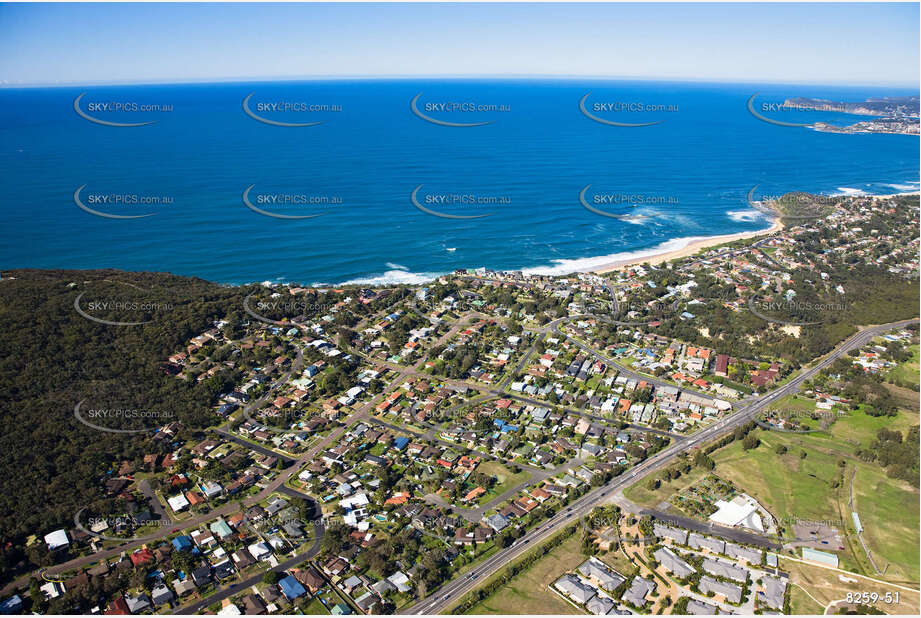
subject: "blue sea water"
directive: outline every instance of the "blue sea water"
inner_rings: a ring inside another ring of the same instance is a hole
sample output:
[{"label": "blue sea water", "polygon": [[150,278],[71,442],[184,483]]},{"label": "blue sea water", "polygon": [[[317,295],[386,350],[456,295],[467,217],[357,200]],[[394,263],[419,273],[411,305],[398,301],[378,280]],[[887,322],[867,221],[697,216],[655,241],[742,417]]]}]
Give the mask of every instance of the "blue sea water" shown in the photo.
[{"label": "blue sea water", "polygon": [[[5,192],[0,268],[108,268],[170,272],[222,282],[283,281],[322,283],[420,282],[454,269],[481,267],[559,273],[588,269],[620,257],[684,244],[691,238],[763,229],[770,224],[746,203],[746,196],[757,184],[756,198],[796,190],[828,194],[859,192],[879,194],[919,189],[919,138],[900,135],[844,135],[765,123],[748,112],[745,102],[757,92],[757,109],[780,121],[852,123],[865,118],[827,112],[777,111],[761,105],[799,96],[844,100],[912,94],[901,90],[826,86],[636,82],[601,80],[433,80],[409,79],[0,89],[0,176]],[[173,201],[155,206],[99,204],[102,195],[161,196]],[[342,203],[272,205],[265,196],[332,196]],[[75,113],[74,99],[85,91],[78,108],[108,122],[158,122],[130,128],[98,125]],[[241,103],[251,92],[250,109],[263,118],[283,122],[322,122],[313,126],[285,127],[262,123],[245,114]],[[171,105],[171,111],[108,111],[100,103]],[[78,207],[73,196],[80,186],[81,203],[104,214],[157,214],[127,221],[96,216]],[[251,185],[250,203],[267,212],[292,215],[323,214],[309,219],[280,219],[255,212],[243,203],[242,194]],[[652,125],[625,128],[592,121],[580,111],[579,102],[587,93],[586,108],[602,119]],[[441,126],[414,115],[409,104],[420,93],[416,109],[439,121],[488,124],[470,127]],[[418,203],[432,211],[463,216],[490,214],[476,219],[446,219],[419,210],[409,198],[418,186]],[[458,202],[442,206],[434,196],[470,196],[495,200],[489,204]],[[488,105],[488,110],[442,111],[436,103]],[[583,207],[578,196],[588,184],[587,199],[594,208],[627,218],[605,217]],[[333,106],[326,111],[300,111],[301,103]],[[287,113],[271,109],[270,103],[296,104]],[[632,104],[613,112],[596,103]],[[602,203],[605,195],[619,195],[616,207]],[[655,106],[652,111],[636,111],[636,104]]]}]

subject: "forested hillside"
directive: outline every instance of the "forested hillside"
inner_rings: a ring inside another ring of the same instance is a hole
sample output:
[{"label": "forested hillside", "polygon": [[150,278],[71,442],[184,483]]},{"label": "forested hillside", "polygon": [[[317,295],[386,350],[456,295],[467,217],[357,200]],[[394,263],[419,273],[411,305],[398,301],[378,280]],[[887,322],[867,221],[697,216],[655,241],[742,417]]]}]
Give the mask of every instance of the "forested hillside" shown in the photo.
[{"label": "forested hillside", "polygon": [[[5,271],[0,286],[0,408],[0,456],[5,474],[0,477],[0,536],[4,542],[30,534],[47,533],[50,526],[72,521],[75,512],[99,495],[98,479],[122,460],[136,458],[151,450],[151,432],[126,433],[100,432],[75,419],[74,406],[84,400],[83,409],[135,409],[153,412],[155,418],[123,418],[92,421],[115,428],[144,429],[175,420],[190,428],[204,425],[209,414],[207,405],[224,386],[219,376],[199,383],[175,379],[161,370],[164,359],[182,348],[216,319],[240,313],[243,288],[227,288],[206,281],[156,273],[129,273],[117,271],[21,271]],[[116,326],[93,322],[75,310],[74,302],[81,293],[80,305],[86,313],[111,321],[146,321],[136,326]],[[96,309],[94,303],[122,301],[130,307]]]}]

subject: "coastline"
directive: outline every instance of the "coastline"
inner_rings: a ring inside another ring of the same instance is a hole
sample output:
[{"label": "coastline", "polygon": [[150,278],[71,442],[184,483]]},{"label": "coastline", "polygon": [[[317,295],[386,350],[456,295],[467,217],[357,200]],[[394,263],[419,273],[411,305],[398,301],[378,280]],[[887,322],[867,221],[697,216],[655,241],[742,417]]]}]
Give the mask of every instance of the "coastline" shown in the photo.
[{"label": "coastline", "polygon": [[734,241],[768,235],[783,230],[784,226],[779,218],[774,218],[770,227],[762,230],[697,238],[690,238],[686,245],[678,249],[671,249],[648,255],[623,259],[604,264],[595,268],[590,271],[599,274],[603,274],[622,269],[626,267],[646,263],[656,265],[676,259],[691,256],[704,249]]},{"label": "coastline", "polygon": [[[678,249],[669,249],[654,253],[627,258],[600,265],[589,271],[598,274],[604,274],[622,269],[626,267],[646,263],[657,265],[676,259],[691,256],[702,250],[715,246],[739,240],[772,234],[783,230],[784,226],[780,218],[773,218],[771,226],[763,230],[698,238],[689,238],[686,245]],[[885,199],[902,196],[920,195],[920,191],[907,191],[888,194],[867,194],[863,196],[873,199]]]}]

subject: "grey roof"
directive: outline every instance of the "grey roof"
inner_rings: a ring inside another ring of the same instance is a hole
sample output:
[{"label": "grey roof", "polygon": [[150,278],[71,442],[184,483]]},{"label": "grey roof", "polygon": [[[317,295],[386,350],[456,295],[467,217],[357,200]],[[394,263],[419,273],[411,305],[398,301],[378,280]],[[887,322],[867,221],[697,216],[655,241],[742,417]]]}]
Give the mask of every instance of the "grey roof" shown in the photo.
[{"label": "grey roof", "polygon": [[762,556],[762,551],[742,546],[729,542],[725,543],[725,554],[734,558],[743,559],[752,564],[760,564]]},{"label": "grey roof", "polygon": [[602,588],[609,591],[613,591],[624,582],[626,578],[612,569],[595,557],[591,558],[578,567],[578,571],[586,578],[596,580]]},{"label": "grey roof", "polygon": [[782,609],[784,601],[785,592],[787,584],[785,580],[769,575],[763,575],[762,582],[765,590],[757,592],[757,598],[760,603],[775,609]]},{"label": "grey roof", "polygon": [[272,499],[265,508],[265,510],[268,514],[273,515],[288,506],[288,502],[282,498],[277,497]]},{"label": "grey roof", "polygon": [[151,604],[149,597],[145,594],[141,594],[136,597],[126,596],[125,600],[129,610],[134,614],[149,608]]},{"label": "grey roof", "polygon": [[586,604],[591,598],[595,596],[595,592],[593,588],[584,584],[575,576],[570,574],[565,574],[553,584],[556,588],[568,596],[574,601],[580,604]]},{"label": "grey roof", "polygon": [[385,579],[384,579],[372,584],[371,589],[377,593],[382,596],[389,591],[398,589],[395,586]]},{"label": "grey roof", "polygon": [[748,571],[741,567],[725,562],[709,558],[704,558],[702,565],[703,570],[715,576],[731,579],[742,582],[746,581],[748,575]]},{"label": "grey roof", "polygon": [[624,593],[621,598],[625,601],[638,608],[642,608],[646,602],[645,597],[655,589],[655,583],[651,580],[639,577],[635,577],[629,588]]},{"label": "grey roof", "polygon": [[688,532],[679,528],[675,528],[656,523],[654,523],[653,530],[655,535],[664,538],[669,538],[680,544],[687,544]]},{"label": "grey roof", "polygon": [[723,613],[716,606],[703,602],[692,599],[687,603],[687,613],[693,615],[714,615]]},{"label": "grey roof", "polygon": [[711,591],[715,593],[726,597],[727,600],[733,603],[739,603],[741,600],[742,590],[739,586],[726,582],[721,581],[714,579],[709,576],[701,576],[698,586],[702,592],[706,593]]},{"label": "grey roof", "polygon": [[705,548],[717,553],[725,553],[725,549],[726,543],[722,540],[704,536],[696,533],[691,533],[688,537],[688,545],[696,549]]},{"label": "grey roof", "polygon": [[303,536],[303,532],[301,523],[296,521],[289,521],[284,524],[283,529],[287,535],[293,537],[298,538]]},{"label": "grey roof", "polygon": [[486,523],[496,531],[498,532],[508,526],[508,521],[505,517],[500,514],[495,514],[486,518]]},{"label": "grey roof", "polygon": [[165,583],[161,583],[151,590],[151,597],[155,605],[161,605],[170,602],[174,599],[174,593],[167,587]]},{"label": "grey roof", "polygon": [[695,572],[695,569],[677,556],[674,552],[667,548],[663,547],[658,550],[653,554],[657,561],[665,567],[670,572],[679,577],[685,577]]},{"label": "grey roof", "polygon": [[603,597],[596,596],[585,603],[586,608],[591,614],[598,615],[606,615],[610,610],[614,608],[614,603],[611,599]]}]

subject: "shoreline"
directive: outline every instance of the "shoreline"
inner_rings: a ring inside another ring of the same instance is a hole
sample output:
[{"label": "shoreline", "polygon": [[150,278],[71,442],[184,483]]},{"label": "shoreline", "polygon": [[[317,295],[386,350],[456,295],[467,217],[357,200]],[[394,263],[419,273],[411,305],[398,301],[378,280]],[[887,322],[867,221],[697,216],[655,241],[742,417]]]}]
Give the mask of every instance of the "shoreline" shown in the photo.
[{"label": "shoreline", "polygon": [[[774,217],[770,227],[763,230],[690,239],[687,245],[678,249],[669,249],[643,256],[632,257],[614,261],[595,267],[588,271],[597,274],[603,274],[617,271],[630,266],[646,263],[657,265],[676,259],[691,256],[702,250],[734,241],[772,234],[783,230],[784,226],[780,217]],[[918,190],[886,194],[844,195],[840,197],[867,197],[873,199],[885,199],[902,196],[911,196],[921,194]]]},{"label": "shoreline", "polygon": [[784,226],[779,218],[774,218],[770,227],[762,230],[690,239],[686,245],[678,249],[671,249],[644,256],[623,259],[604,264],[594,268],[590,272],[597,274],[603,274],[619,270],[631,266],[646,263],[656,265],[676,259],[691,256],[705,249],[735,241],[769,235],[783,230]]},{"label": "shoreline", "polygon": [[[579,273],[605,274],[621,270],[626,267],[646,263],[654,265],[693,255],[705,249],[735,241],[769,235],[783,230],[784,226],[779,217],[773,217],[770,227],[760,230],[702,237],[689,237],[667,240],[654,247],[627,252],[620,258],[596,264],[585,264],[581,266],[572,263],[594,261],[605,257],[565,259],[557,260],[553,265],[521,268],[496,269],[496,272],[521,272],[525,274],[564,276]],[[387,263],[388,270],[377,275],[369,275],[334,283],[316,281],[309,283],[297,282],[279,277],[275,280],[228,282],[211,279],[203,275],[168,272],[177,276],[203,279],[221,286],[238,287],[253,285],[292,285],[301,287],[331,289],[342,287],[387,287],[403,285],[422,286],[450,274],[454,271],[417,273],[397,264]],[[876,200],[904,196],[919,196],[921,192],[916,190],[882,194],[840,194],[841,198],[865,197]],[[36,267],[5,268],[7,272],[18,270],[69,270],[60,268]],[[112,269],[112,267],[75,269],[90,271]],[[115,268],[116,271],[141,273],[154,271],[134,271]],[[675,241],[687,242],[682,246],[674,248]],[[618,253],[607,257],[616,258]],[[469,271],[475,268],[466,267]],[[561,267],[566,262],[571,263]]]}]

